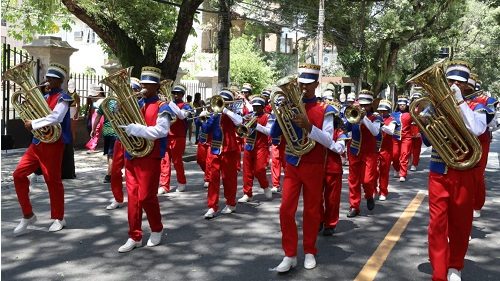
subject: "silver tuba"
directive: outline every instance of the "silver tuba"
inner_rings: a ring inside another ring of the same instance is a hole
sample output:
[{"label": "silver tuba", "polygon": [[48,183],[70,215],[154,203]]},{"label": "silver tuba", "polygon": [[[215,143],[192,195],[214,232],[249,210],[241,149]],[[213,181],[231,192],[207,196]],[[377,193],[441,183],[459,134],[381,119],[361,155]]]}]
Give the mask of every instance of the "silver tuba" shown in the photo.
[{"label": "silver tuba", "polygon": [[302,131],[301,132],[300,137],[292,120],[293,120],[297,114],[302,114],[307,115],[302,99],[302,92],[298,84],[296,77],[290,76],[282,79],[277,82],[277,87],[279,88],[273,90],[270,97],[270,102],[275,115],[287,143],[287,150],[296,156],[300,156],[306,154],[312,150],[315,145],[315,141],[307,137],[308,133],[304,128],[296,128]]},{"label": "silver tuba", "polygon": [[[19,64],[3,73],[2,79],[13,81],[23,89],[14,93],[11,98],[11,102],[17,112],[23,121],[32,120],[48,116],[52,111],[49,107],[42,93],[39,88],[41,86],[36,84],[33,75],[33,69],[36,63],[35,61],[30,61]],[[35,130],[32,130],[34,137],[45,143],[53,143],[60,139],[62,132],[62,128],[60,124],[48,126]]]},{"label": "silver tuba", "polygon": [[122,127],[133,123],[146,125],[145,121],[138,104],[138,95],[133,92],[130,86],[130,73],[133,67],[129,67],[116,72],[105,78],[99,82],[108,86],[113,90],[114,96],[106,97],[102,103],[102,109],[106,117],[115,131],[126,150],[132,157],[143,157],[149,154],[152,150],[154,145],[153,141],[144,138],[133,136],[128,136]]}]

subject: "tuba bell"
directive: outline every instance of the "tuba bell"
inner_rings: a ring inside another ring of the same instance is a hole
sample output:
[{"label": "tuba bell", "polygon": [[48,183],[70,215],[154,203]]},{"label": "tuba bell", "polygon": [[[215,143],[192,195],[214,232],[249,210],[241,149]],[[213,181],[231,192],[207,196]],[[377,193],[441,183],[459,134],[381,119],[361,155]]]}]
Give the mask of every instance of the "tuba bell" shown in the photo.
[{"label": "tuba bell", "polygon": [[153,141],[139,137],[127,135],[122,126],[125,126],[134,123],[144,125],[146,124],[138,103],[138,94],[134,94],[130,86],[130,73],[133,67],[129,67],[112,74],[99,82],[109,86],[113,91],[114,95],[104,99],[102,103],[102,110],[128,153],[133,157],[143,157],[149,154],[153,148]]},{"label": "tuba bell", "polygon": [[[32,120],[48,116],[52,111],[49,107],[42,93],[39,88],[41,86],[36,84],[33,75],[33,69],[36,63],[35,61],[30,61],[19,64],[3,73],[2,79],[6,80],[10,80],[19,85],[23,89],[14,93],[11,98],[11,102],[20,117],[23,121]],[[45,143],[53,143],[60,139],[62,131],[60,123],[55,125],[47,126],[36,130],[32,130],[34,137]]]},{"label": "tuba bell", "polygon": [[299,114],[303,114],[307,116],[305,108],[302,101],[302,92],[298,84],[296,77],[290,76],[282,79],[277,82],[277,88],[272,91],[270,98],[270,102],[275,115],[287,143],[287,150],[297,156],[304,155],[313,149],[315,145],[315,141],[307,137],[308,133],[305,129],[296,127],[292,120]]},{"label": "tuba bell", "polygon": [[168,102],[173,101],[173,99],[171,91],[172,86],[174,82],[174,81],[170,79],[165,79],[167,80],[163,80],[160,82],[159,93],[158,95],[161,101]]},{"label": "tuba bell", "polygon": [[410,79],[406,83],[411,83],[421,86],[429,95],[418,99],[411,103],[409,112],[415,122],[425,135],[439,155],[448,166],[454,169],[461,170],[469,169],[477,164],[481,157],[482,150],[478,138],[468,131],[457,107],[455,97],[447,83],[443,68],[445,58]]}]

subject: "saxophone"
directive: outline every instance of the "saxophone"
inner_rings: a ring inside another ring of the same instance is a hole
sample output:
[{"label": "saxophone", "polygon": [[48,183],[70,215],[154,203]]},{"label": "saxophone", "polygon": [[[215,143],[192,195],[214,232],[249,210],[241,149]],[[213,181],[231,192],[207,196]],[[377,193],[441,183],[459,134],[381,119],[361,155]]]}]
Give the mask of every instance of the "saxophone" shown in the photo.
[{"label": "saxophone", "polygon": [[420,128],[439,155],[448,166],[454,169],[461,170],[472,168],[477,164],[481,157],[482,150],[478,138],[468,131],[457,107],[455,97],[447,83],[443,68],[445,58],[410,79],[406,82],[420,85],[428,94],[426,97],[420,98],[411,103],[409,112],[415,122]]},{"label": "saxophone", "polygon": [[[2,80],[10,80],[19,85],[23,89],[14,93],[11,98],[11,102],[21,119],[24,121],[32,120],[42,118],[48,116],[52,111],[49,107],[42,93],[39,88],[41,86],[36,84],[33,75],[33,69],[36,63],[35,61],[30,61],[19,64],[3,73]],[[53,143],[60,139],[62,132],[62,128],[60,124],[48,126],[35,130],[31,130],[34,137],[45,143]]]},{"label": "saxophone", "polygon": [[[307,115],[302,99],[302,92],[298,84],[296,77],[290,76],[282,79],[277,82],[277,89],[273,89],[270,98],[271,107],[275,114],[280,127],[287,143],[287,150],[296,156],[300,156],[306,154],[312,150],[315,145],[315,141],[307,137],[308,133],[305,129],[296,127],[292,121],[297,114],[302,114]],[[295,129],[299,129],[300,135]]]},{"label": "saxophone", "polygon": [[139,137],[127,135],[123,127],[133,123],[146,125],[144,118],[142,114],[137,99],[139,94],[134,94],[130,86],[130,74],[133,67],[129,67],[116,72],[105,78],[99,82],[106,85],[113,90],[114,95],[104,99],[101,106],[104,113],[128,153],[133,157],[143,157],[149,154],[152,150],[154,145],[153,141]]}]

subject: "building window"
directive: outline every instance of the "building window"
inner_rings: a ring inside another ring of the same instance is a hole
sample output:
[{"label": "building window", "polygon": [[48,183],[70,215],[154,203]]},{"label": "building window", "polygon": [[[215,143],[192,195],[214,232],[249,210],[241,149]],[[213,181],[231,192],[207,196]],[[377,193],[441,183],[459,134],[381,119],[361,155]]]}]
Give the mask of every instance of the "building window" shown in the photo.
[{"label": "building window", "polygon": [[7,26],[7,21],[5,19],[1,19],[1,26]]},{"label": "building window", "polygon": [[74,40],[77,41],[82,41],[83,37],[83,31],[77,31],[75,32],[74,33]]}]

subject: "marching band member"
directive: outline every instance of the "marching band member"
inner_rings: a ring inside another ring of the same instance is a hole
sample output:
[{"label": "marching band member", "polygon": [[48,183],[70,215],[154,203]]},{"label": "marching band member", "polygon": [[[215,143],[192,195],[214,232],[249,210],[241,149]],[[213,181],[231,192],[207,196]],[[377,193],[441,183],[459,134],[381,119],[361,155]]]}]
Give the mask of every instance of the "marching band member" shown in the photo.
[{"label": "marching band member", "polygon": [[[282,135],[275,138],[271,138],[271,176],[273,188],[272,186],[271,191],[275,193],[281,192],[281,173],[282,169],[284,170],[286,163],[285,153],[286,141],[283,135]],[[270,117],[274,123],[275,117],[274,112]],[[277,102],[283,102],[283,97],[280,97]]]},{"label": "marching band member", "polygon": [[[203,215],[207,219],[213,218],[218,209],[221,172],[224,189],[224,196],[226,200],[226,207],[220,212],[223,214],[230,214],[236,210],[237,170],[237,163],[239,159],[240,150],[236,140],[236,126],[242,125],[242,117],[225,107],[221,114],[213,114],[202,127],[202,132],[211,138],[210,157],[210,172],[207,201],[209,210]],[[228,89],[224,89],[219,93],[226,103],[234,101],[234,93]],[[200,141],[205,141],[201,138]]]},{"label": "marching band member", "polygon": [[269,102],[270,94],[271,96],[271,91],[268,89],[264,89],[261,94],[261,97],[264,98],[265,102],[264,112],[270,114],[272,113],[272,108]]},{"label": "marching band member", "polygon": [[249,98],[253,107],[253,111],[254,112],[244,117],[248,118],[252,118],[256,117],[257,119],[252,127],[253,132],[245,138],[243,161],[243,189],[244,195],[237,201],[243,203],[251,201],[253,196],[252,190],[254,177],[259,181],[260,186],[264,191],[265,199],[272,199],[272,192],[269,187],[269,183],[267,179],[266,170],[269,157],[269,134],[273,119],[271,118],[269,113],[264,112],[265,101],[260,95],[256,95]]},{"label": "marching band member", "polygon": [[165,157],[162,159],[160,179],[160,186],[158,189],[158,195],[170,192],[171,166],[171,162],[172,162],[176,171],[177,183],[178,181],[177,192],[185,192],[186,180],[182,157],[184,153],[186,145],[186,135],[188,127],[188,121],[185,119],[190,116],[191,106],[183,101],[183,96],[185,95],[186,89],[183,85],[175,85],[171,92],[174,100],[169,102],[169,106],[176,114],[177,118],[176,122],[173,122],[169,132],[168,145]]},{"label": "marching band member", "polygon": [[388,194],[388,189],[390,169],[392,157],[393,142],[392,138],[396,125],[396,124],[390,113],[392,109],[392,103],[388,100],[380,100],[377,110],[383,120],[383,126],[381,127],[382,133],[382,140],[378,158],[379,160],[378,164],[379,176],[379,200],[384,202],[387,198]]},{"label": "marching band member", "polygon": [[[484,205],[486,196],[485,175],[485,169],[486,169],[492,136],[490,129],[489,129],[479,136],[479,140],[482,148],[482,155],[480,160],[476,167],[474,197],[473,216],[477,218],[481,215],[480,211]],[[471,95],[474,91],[480,91],[480,86],[477,75],[471,73],[471,76],[468,80],[468,87],[465,92],[465,96],[470,94],[472,100],[466,102],[471,103],[483,104],[484,108],[479,110],[485,111],[487,114],[487,122],[489,128],[496,128],[496,105],[498,104],[498,100],[483,94],[475,95]]]},{"label": "marching band member", "polygon": [[[416,123],[412,121],[411,124],[411,129],[412,145],[411,150],[412,160],[412,164],[410,168],[410,171],[416,171],[419,163],[421,151],[422,144],[422,140],[421,136],[420,131]],[[410,103],[422,97],[422,95],[420,92],[416,92],[411,95],[411,99]]]},{"label": "marching band member", "polygon": [[[123,180],[122,170],[125,166],[125,150],[123,145],[118,137],[117,137],[114,144],[113,153],[113,157],[111,169],[111,178],[110,183],[111,189],[113,196],[113,200],[106,208],[107,210],[111,210],[119,208],[124,205]],[[141,90],[140,80],[135,77],[130,77],[130,86],[135,94],[138,94]]]},{"label": "marching band member", "polygon": [[[429,208],[428,247],[430,262],[433,269],[432,281],[461,280],[460,270],[464,267],[464,258],[467,251],[472,224],[473,208],[474,168],[465,170],[458,170],[448,167],[437,153],[433,151],[430,163],[429,184]],[[446,77],[455,97],[460,113],[468,130],[475,136],[481,135],[487,129],[486,114],[478,110],[482,105],[469,102],[465,104],[462,93],[466,88],[471,69],[464,63],[453,63],[446,69]],[[429,145],[425,138],[424,142]]]},{"label": "marching band member", "polygon": [[355,217],[360,214],[361,184],[364,190],[368,210],[372,210],[375,206],[374,196],[378,174],[377,173],[377,161],[378,157],[377,138],[379,136],[382,119],[373,113],[372,102],[373,104],[373,93],[368,90],[362,90],[358,96],[358,100],[359,106],[363,108],[366,112],[366,116],[356,124],[346,123],[346,129],[351,132],[351,139],[348,150],[349,172],[348,176],[350,209],[346,217]]},{"label": "marching band member", "polygon": [[[197,153],[196,155],[197,163],[200,167],[204,173],[204,188],[208,188],[210,180],[210,169],[211,171],[210,162],[211,157],[208,152],[210,151],[211,137],[200,131],[199,138],[197,141]],[[210,115],[207,110],[203,110],[195,119],[196,125],[202,127],[203,125],[208,119]]]},{"label": "marching band member", "polygon": [[[315,90],[318,85],[320,65],[304,64],[299,67],[299,75],[298,82],[304,94],[302,99],[307,115],[297,114],[293,120],[295,127],[304,128],[308,132],[308,137],[318,142],[311,151],[299,157],[290,153],[286,155],[287,162],[282,192],[282,201],[280,209],[280,221],[282,236],[282,245],[285,255],[282,261],[276,268],[276,272],[286,272],[297,265],[297,250],[298,236],[295,216],[301,191],[302,189],[304,202],[303,219],[303,244],[305,256],[304,265],[306,269],[316,268],[315,254],[317,253],[316,243],[318,228],[322,218],[322,190],[326,157],[326,149],[332,141],[333,131],[333,108],[321,102],[315,97]],[[276,121],[271,128],[271,137],[276,138],[283,134],[279,125]]]},{"label": "marching band member", "polygon": [[331,236],[334,232],[339,220],[340,201],[342,184],[342,176],[343,172],[341,155],[345,150],[345,140],[347,137],[344,132],[343,128],[343,122],[340,118],[340,111],[341,105],[337,102],[333,102],[333,96],[329,94],[326,98],[330,103],[334,110],[334,130],[332,138],[334,145],[330,145],[328,152],[325,172],[323,196],[324,200],[323,225],[323,236]]},{"label": "marching band member", "polygon": [[50,92],[45,93],[44,97],[49,107],[52,111],[49,115],[35,120],[26,120],[24,123],[25,128],[30,131],[39,129],[46,126],[61,124],[62,130],[61,136],[56,142],[50,143],[46,143],[42,142],[36,138],[33,138],[32,142],[21,159],[13,174],[14,185],[23,216],[19,224],[14,230],[14,235],[17,236],[27,232],[27,227],[35,223],[37,218],[33,211],[29,196],[29,181],[28,176],[40,168],[44,177],[48,189],[51,208],[51,217],[54,221],[49,228],[50,232],[58,231],[65,227],[66,223],[64,216],[64,188],[61,178],[61,167],[63,156],[64,145],[72,143],[72,138],[69,107],[73,100],[61,87],[64,80],[67,76],[68,71],[65,66],[55,63],[51,63],[48,68],[46,75],[47,82],[49,83]]},{"label": "marching band member", "polygon": [[135,248],[142,246],[142,209],[146,212],[147,218],[152,232],[147,243],[148,247],[156,246],[161,242],[163,229],[157,191],[159,181],[161,166],[161,160],[164,156],[166,149],[167,142],[166,138],[170,127],[170,119],[173,114],[168,104],[159,100],[158,94],[161,70],[154,67],[147,66],[142,68],[140,84],[142,88],[146,90],[143,98],[139,100],[139,105],[145,120],[146,125],[134,124],[129,124],[124,128],[127,135],[145,138],[150,140],[154,140],[154,148],[149,154],[143,157],[132,158],[126,153],[125,167],[126,171],[126,184],[128,196],[128,207],[129,237],[126,243],[117,250],[122,253],[131,251]]},{"label": "marching band member", "polygon": [[398,106],[398,111],[394,112],[392,115],[397,125],[396,129],[393,136],[393,166],[396,172],[398,170],[399,180],[401,183],[406,181],[409,159],[412,146],[411,125],[412,120],[410,115],[408,111],[408,105],[409,101],[407,97],[403,95],[400,95],[397,102]]}]

